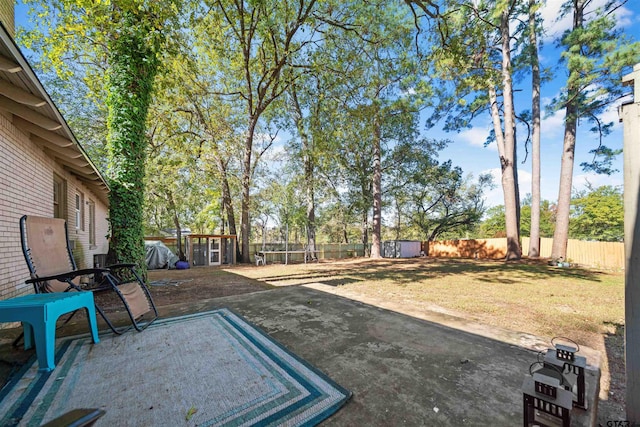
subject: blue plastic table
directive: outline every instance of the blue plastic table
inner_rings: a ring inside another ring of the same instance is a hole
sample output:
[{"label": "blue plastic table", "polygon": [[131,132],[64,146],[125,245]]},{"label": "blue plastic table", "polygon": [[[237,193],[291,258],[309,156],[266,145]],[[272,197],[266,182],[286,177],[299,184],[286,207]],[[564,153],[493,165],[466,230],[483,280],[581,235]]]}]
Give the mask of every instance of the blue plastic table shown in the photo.
[{"label": "blue plastic table", "polygon": [[25,349],[29,349],[35,344],[37,357],[40,371],[52,371],[55,367],[54,357],[55,351],[55,335],[57,319],[62,315],[82,308],[86,310],[92,337],[94,344],[99,342],[93,292],[66,292],[64,293],[53,293],[33,294],[0,301],[0,322],[22,322],[24,333],[24,343]]}]

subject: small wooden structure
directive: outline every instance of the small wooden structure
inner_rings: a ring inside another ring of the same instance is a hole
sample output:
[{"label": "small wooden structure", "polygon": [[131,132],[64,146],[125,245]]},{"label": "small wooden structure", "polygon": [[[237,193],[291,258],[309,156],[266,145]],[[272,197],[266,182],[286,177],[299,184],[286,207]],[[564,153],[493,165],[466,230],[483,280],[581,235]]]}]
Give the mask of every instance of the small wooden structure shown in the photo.
[{"label": "small wooden structure", "polygon": [[186,236],[187,240],[186,242],[187,246],[185,251],[192,266],[204,266],[231,265],[236,263],[236,257],[237,235],[191,234]]}]

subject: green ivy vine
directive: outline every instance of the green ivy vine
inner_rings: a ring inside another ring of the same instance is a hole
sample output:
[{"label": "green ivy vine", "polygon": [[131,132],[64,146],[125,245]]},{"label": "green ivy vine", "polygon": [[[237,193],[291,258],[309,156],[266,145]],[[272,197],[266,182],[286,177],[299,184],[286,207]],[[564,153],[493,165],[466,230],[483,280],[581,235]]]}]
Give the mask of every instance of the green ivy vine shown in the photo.
[{"label": "green ivy vine", "polygon": [[110,187],[110,238],[109,261],[114,262],[136,263],[145,278],[146,272],[143,223],[146,136],[145,132],[148,110],[152,97],[154,80],[158,69],[157,42],[149,37],[155,32],[141,11],[125,11],[120,14],[121,21],[110,42],[109,51],[109,68],[107,81],[108,131],[107,141],[109,156],[108,176]]}]

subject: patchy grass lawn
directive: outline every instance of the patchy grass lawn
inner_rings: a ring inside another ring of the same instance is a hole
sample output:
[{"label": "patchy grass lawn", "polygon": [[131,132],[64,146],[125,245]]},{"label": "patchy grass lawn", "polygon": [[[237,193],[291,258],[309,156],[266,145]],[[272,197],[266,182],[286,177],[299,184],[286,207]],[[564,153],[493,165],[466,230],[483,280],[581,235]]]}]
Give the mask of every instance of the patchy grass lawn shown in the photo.
[{"label": "patchy grass lawn", "polygon": [[550,267],[543,261],[526,261],[516,262],[421,258],[417,259],[350,260],[327,263],[285,265],[279,264],[234,270],[234,272],[278,286],[320,283],[338,287],[340,290],[387,301],[444,312],[480,322],[485,324],[528,333],[550,339],[556,336],[567,337],[583,345],[602,350],[603,335],[615,332],[624,322],[624,273],[575,268]]}]

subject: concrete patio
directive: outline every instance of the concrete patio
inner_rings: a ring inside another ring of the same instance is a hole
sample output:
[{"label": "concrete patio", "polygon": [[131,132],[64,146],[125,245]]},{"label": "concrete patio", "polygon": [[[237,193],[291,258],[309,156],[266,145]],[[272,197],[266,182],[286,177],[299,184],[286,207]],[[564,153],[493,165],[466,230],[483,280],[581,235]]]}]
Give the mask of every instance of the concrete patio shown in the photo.
[{"label": "concrete patio", "polygon": [[[340,411],[322,424],[329,426],[375,425],[379,426],[412,425],[477,425],[510,426],[522,424],[522,381],[531,364],[536,361],[536,349],[544,348],[545,344],[531,336],[488,328],[438,313],[402,313],[401,307],[385,307],[336,295],[334,286],[319,284],[283,287],[240,295],[204,300],[196,304],[178,304],[160,307],[160,316],[168,317],[226,307],[235,311],[262,329],[290,350],[330,376],[336,382],[353,392],[353,397]],[[586,356],[592,369],[587,370],[587,389],[588,411],[573,409],[572,425],[580,426],[595,425],[599,375],[597,354],[587,349],[580,352]],[[10,343],[18,330],[0,330],[0,359],[24,361],[27,352],[12,349]],[[71,334],[86,330],[86,323],[78,321],[61,329],[58,334]]]}]

